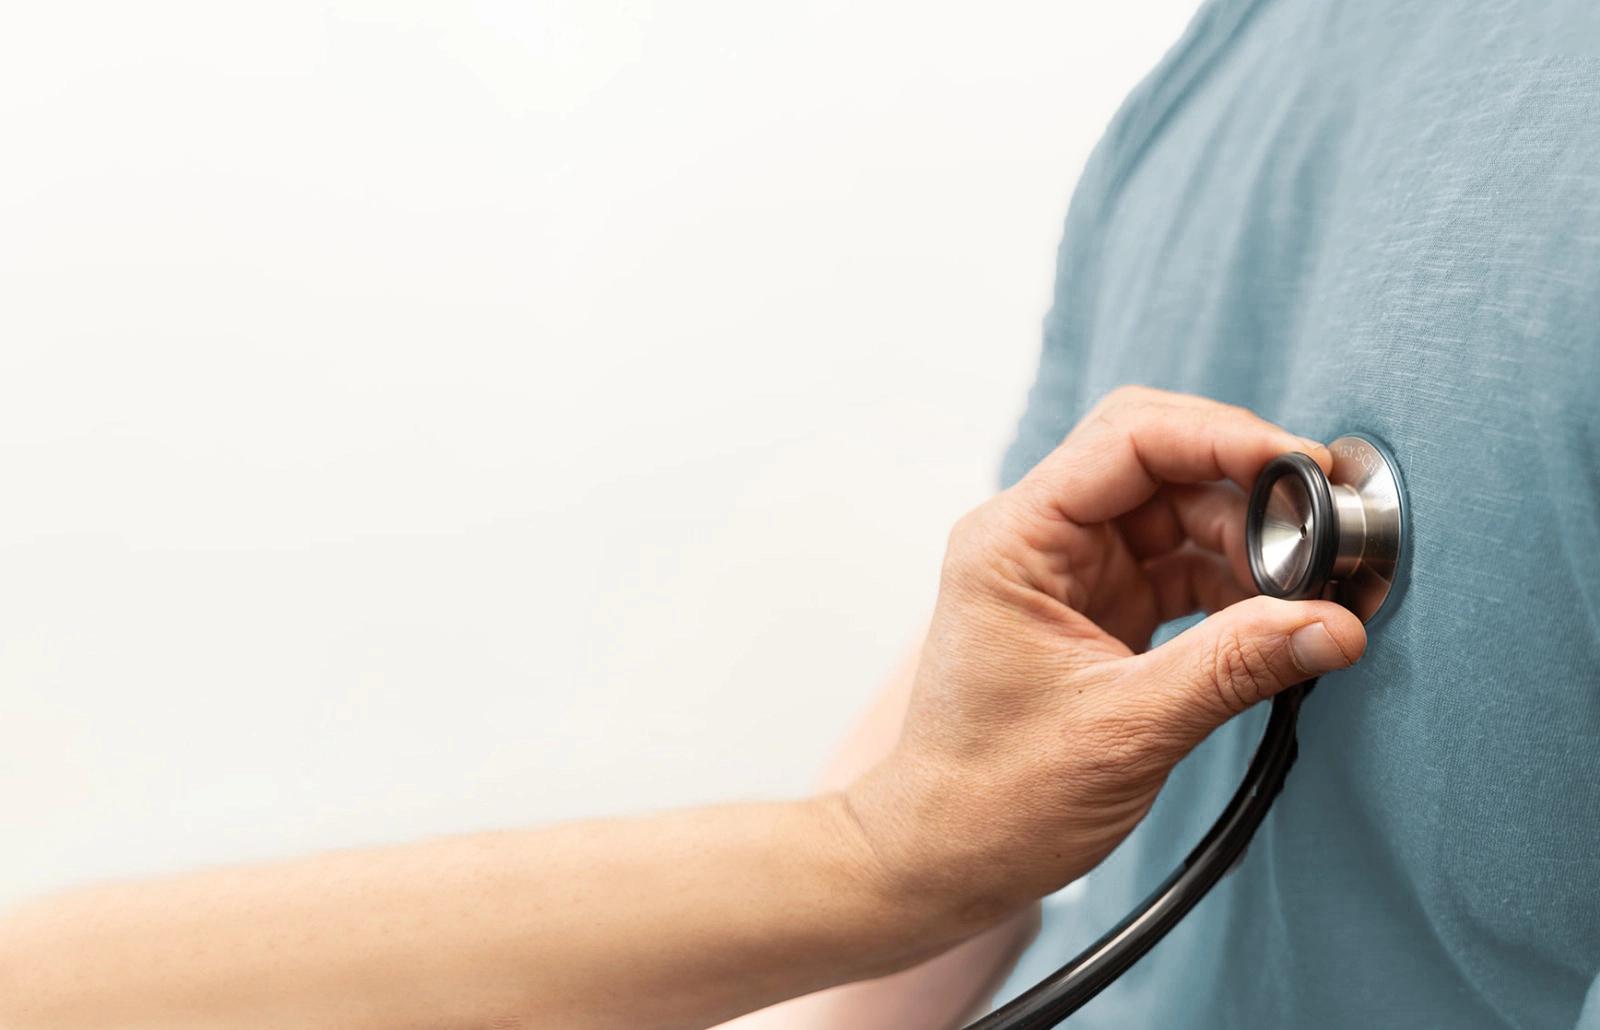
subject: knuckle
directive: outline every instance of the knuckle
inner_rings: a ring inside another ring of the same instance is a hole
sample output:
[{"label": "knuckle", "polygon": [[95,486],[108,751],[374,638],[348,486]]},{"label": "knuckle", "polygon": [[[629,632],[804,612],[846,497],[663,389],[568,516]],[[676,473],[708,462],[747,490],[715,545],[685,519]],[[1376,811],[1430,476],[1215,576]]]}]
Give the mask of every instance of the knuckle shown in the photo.
[{"label": "knuckle", "polygon": [[1260,700],[1264,693],[1264,689],[1273,679],[1274,664],[1271,655],[1256,641],[1243,637],[1238,632],[1227,632],[1220,637],[1215,648],[1213,678],[1219,701],[1225,709],[1234,714],[1241,712]]},{"label": "knuckle", "polygon": [[952,525],[947,536],[947,544],[953,549],[967,539],[973,534],[978,513],[976,508],[960,516]]},{"label": "knuckle", "polygon": [[946,567],[959,565],[966,559],[972,548],[972,539],[975,534],[971,513],[963,516],[954,523],[947,535],[944,560]]},{"label": "knuckle", "polygon": [[1248,407],[1235,403],[1216,400],[1209,398],[1203,398],[1206,402],[1205,407],[1209,409],[1208,414],[1213,420],[1231,420],[1243,417],[1253,419],[1258,417]]},{"label": "knuckle", "polygon": [[1127,431],[1123,423],[1124,416],[1115,408],[1097,407],[1091,411],[1068,438],[1068,446],[1074,443],[1097,440],[1100,436],[1113,436],[1124,435]]},{"label": "knuckle", "polygon": [[990,536],[993,517],[992,504],[987,503],[971,510],[955,521],[947,536],[945,560],[947,566],[966,564],[982,553],[985,539]]},{"label": "knuckle", "polygon": [[1142,416],[1141,411],[1148,407],[1148,403],[1120,393],[1131,388],[1122,387],[1108,396],[1091,409],[1068,436],[1067,447],[1073,443],[1099,439],[1103,437],[1116,438],[1127,437]]},{"label": "knuckle", "polygon": [[1162,392],[1141,384],[1122,384],[1112,390],[1109,396],[1116,398],[1122,403],[1128,404],[1149,403],[1161,396]]},{"label": "knuckle", "polygon": [[1152,392],[1149,388],[1132,384],[1126,384],[1117,387],[1108,392],[1095,407],[1094,412],[1102,418],[1132,409],[1147,405],[1152,402]]},{"label": "knuckle", "polygon": [[1257,421],[1260,417],[1255,411],[1243,405],[1235,404],[1223,404],[1223,410],[1228,416],[1237,419],[1244,419],[1252,421]]}]

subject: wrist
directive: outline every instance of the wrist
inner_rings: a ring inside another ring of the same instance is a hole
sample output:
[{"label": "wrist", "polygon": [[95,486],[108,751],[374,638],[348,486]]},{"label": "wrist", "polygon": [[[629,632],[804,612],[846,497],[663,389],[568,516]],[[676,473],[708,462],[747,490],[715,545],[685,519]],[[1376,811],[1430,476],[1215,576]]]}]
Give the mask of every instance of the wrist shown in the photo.
[{"label": "wrist", "polygon": [[914,928],[918,940],[932,955],[1005,919],[1033,899],[1015,897],[995,875],[1002,866],[989,851],[987,838],[975,841],[957,828],[964,821],[957,817],[961,795],[955,784],[911,783],[911,772],[888,762],[867,773],[838,794],[817,799],[830,807],[857,875],[897,925]]},{"label": "wrist", "polygon": [[880,976],[908,968],[945,950],[972,931],[951,915],[950,907],[918,885],[926,881],[920,868],[911,868],[907,849],[889,848],[877,828],[868,824],[849,790],[820,794],[801,803],[806,811],[815,881],[826,892],[845,926],[834,924],[859,945],[856,949],[866,968],[859,978]]}]

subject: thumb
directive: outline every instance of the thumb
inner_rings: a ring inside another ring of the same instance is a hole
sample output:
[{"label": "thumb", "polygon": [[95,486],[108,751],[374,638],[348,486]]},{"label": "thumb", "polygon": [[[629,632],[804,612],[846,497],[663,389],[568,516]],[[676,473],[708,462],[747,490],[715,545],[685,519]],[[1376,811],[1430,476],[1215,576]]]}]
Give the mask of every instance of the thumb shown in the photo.
[{"label": "thumb", "polygon": [[1231,717],[1286,688],[1352,664],[1365,651],[1366,630],[1357,616],[1336,603],[1324,601],[1290,601],[1259,595],[1227,607],[1159,647],[1128,660],[1138,683],[1155,684],[1166,693],[1163,706],[1194,745]]}]

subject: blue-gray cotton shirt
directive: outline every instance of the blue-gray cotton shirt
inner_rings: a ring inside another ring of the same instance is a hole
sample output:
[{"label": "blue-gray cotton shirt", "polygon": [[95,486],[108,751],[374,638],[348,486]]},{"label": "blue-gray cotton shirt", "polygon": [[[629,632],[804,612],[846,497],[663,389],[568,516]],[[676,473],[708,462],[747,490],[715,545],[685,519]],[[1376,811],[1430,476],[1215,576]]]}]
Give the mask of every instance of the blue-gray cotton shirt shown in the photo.
[{"label": "blue-gray cotton shirt", "polygon": [[[1367,431],[1388,442],[1403,469],[1412,515],[1410,584],[1356,668],[1326,678],[1303,712],[1298,766],[1243,862],[1162,944],[1069,1024],[1081,1028],[1600,1027],[1600,723],[1600,41],[1593,1],[1222,0],[1204,5],[1182,39],[1123,106],[1085,169],[1068,217],[1039,375],[1004,471],[1010,483],[1046,454],[1095,400],[1119,383],[1144,383],[1241,403],[1305,436]],[[1110,927],[1166,875],[1208,827],[1238,782],[1266,715],[1259,708],[1220,730],[1176,770],[1146,821],[1098,870],[1046,904],[1046,926],[1000,996],[1011,997]]]}]

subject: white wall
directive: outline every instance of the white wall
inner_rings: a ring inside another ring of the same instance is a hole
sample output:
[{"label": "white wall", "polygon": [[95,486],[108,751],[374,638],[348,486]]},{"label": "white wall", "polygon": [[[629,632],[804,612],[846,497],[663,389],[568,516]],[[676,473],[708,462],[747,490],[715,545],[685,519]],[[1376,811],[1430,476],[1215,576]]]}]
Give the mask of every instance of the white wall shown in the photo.
[{"label": "white wall", "polygon": [[1077,169],[1120,98],[1180,32],[1189,3],[743,4],[732,0],[222,4],[13,5],[0,46],[0,901],[80,879],[596,813],[798,791],[918,629],[931,603],[945,527],[988,490],[1033,368],[1061,219]]}]

